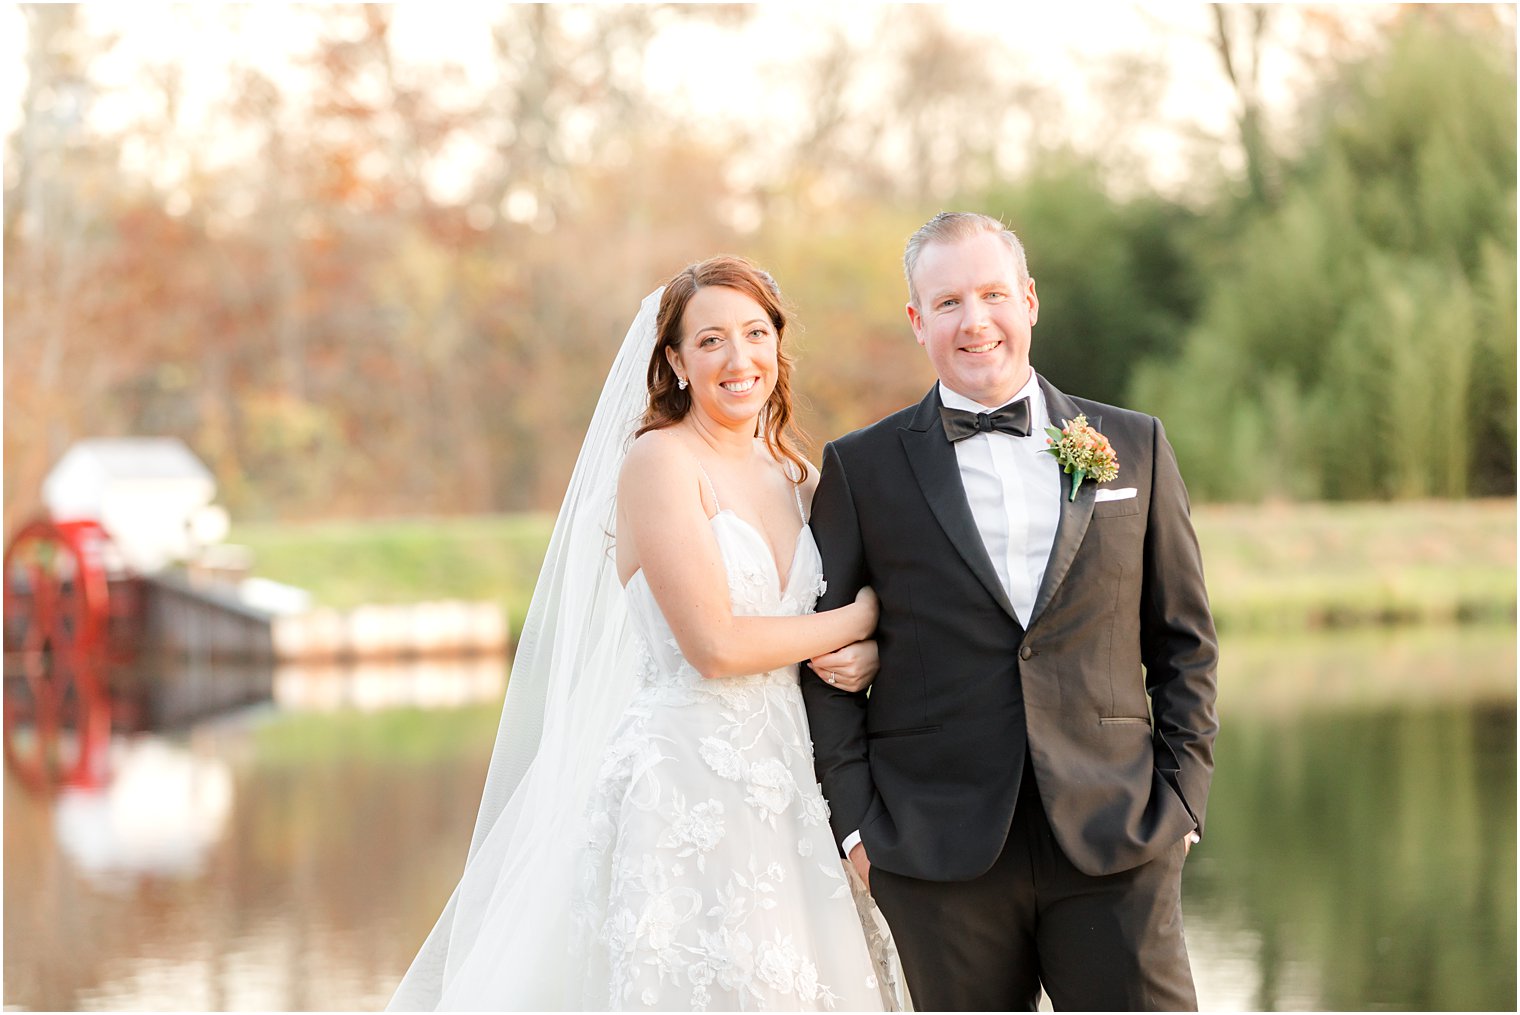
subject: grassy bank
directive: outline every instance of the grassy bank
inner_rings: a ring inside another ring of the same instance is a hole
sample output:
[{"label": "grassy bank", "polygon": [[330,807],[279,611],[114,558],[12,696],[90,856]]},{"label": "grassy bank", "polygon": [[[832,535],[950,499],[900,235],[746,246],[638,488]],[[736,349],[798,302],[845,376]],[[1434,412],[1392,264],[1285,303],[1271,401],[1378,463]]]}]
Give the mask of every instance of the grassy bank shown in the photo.
[{"label": "grassy bank", "polygon": [[1221,630],[1253,631],[1382,624],[1513,620],[1516,612],[1516,503],[1512,500],[1385,504],[1309,504],[1253,506],[1200,506],[1194,513],[1211,596]]},{"label": "grassy bank", "polygon": [[496,600],[507,614],[515,638],[522,624],[554,521],[550,514],[516,514],[484,517],[322,523],[306,525],[238,527],[229,538],[255,551],[255,573],[310,590],[319,603],[343,609],[365,603],[404,603],[435,599]]},{"label": "grassy bank", "polygon": [[[1389,504],[1330,504],[1198,507],[1194,513],[1217,622],[1223,631],[1275,631],[1359,625],[1513,620],[1516,612],[1516,502],[1512,500]],[[494,599],[507,611],[514,634],[519,630],[554,519],[545,513],[457,519],[322,523],[317,525],[239,527],[231,538],[254,549],[257,573],[311,590],[320,602],[342,608],[366,602],[403,602],[440,598]]]}]

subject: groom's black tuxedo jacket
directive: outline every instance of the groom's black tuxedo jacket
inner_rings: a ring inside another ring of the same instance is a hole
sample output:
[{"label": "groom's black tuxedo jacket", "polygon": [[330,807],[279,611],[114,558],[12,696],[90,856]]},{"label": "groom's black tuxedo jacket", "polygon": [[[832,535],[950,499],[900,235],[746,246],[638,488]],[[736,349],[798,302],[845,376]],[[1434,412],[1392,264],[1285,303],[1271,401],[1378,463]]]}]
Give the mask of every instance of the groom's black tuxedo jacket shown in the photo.
[{"label": "groom's black tuxedo jacket", "polygon": [[1067,396],[1039,378],[1054,425],[1082,413],[1116,448],[1121,472],[1107,487],[1136,487],[1136,497],[1095,503],[1096,483],[1084,481],[1069,501],[1071,475],[1064,475],[1057,533],[1027,632],[1015,617],[973,520],[954,449],[943,432],[937,385],[923,401],[827,445],[811,522],[828,582],[819,610],[845,605],[867,583],[880,595],[880,671],[869,693],[847,694],[807,674],[802,682],[819,774],[839,840],[858,829],[873,866],[926,880],[967,880],[987,872],[1000,853],[1010,828],[1027,751],[1051,826],[1064,853],[1083,872],[1099,876],[1138,866],[1203,825],[1213,762],[1216,641],[1184,485],[1158,419],[1139,413]]}]

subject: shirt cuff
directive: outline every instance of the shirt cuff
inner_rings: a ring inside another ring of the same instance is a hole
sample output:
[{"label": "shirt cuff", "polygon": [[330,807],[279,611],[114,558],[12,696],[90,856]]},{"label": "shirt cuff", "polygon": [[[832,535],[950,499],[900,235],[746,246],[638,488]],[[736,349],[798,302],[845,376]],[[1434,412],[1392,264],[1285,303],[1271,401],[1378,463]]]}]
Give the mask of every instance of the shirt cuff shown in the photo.
[{"label": "shirt cuff", "polygon": [[841,845],[842,851],[846,858],[857,844],[861,844],[861,832],[857,830],[845,838]]}]

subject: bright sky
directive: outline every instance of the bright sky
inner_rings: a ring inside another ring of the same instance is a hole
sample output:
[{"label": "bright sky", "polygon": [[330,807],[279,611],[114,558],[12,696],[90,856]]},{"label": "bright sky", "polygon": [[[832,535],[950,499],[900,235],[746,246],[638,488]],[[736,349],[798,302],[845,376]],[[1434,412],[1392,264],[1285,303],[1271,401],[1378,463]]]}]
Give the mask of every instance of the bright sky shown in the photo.
[{"label": "bright sky", "polygon": [[[1144,141],[1154,176],[1161,182],[1182,174],[1188,134],[1229,135],[1234,99],[1210,45],[1211,13],[1203,3],[1033,3],[1015,6],[1000,1],[943,3],[943,13],[956,30],[1007,52],[1006,68],[1060,91],[1069,125],[1079,134],[1104,129],[1098,82],[1116,55],[1138,53],[1156,58],[1169,76]],[[212,111],[231,83],[228,67],[236,61],[256,67],[288,89],[300,80],[294,62],[315,36],[311,8],[282,4],[191,4],[97,3],[82,5],[89,34],[117,39],[89,72],[108,91],[92,113],[95,126],[109,131],[159,113],[160,100],[127,84],[141,79],[142,68],[175,68],[182,77],[181,134],[188,138],[218,137]],[[696,123],[720,126],[738,111],[783,125],[798,121],[804,97],[796,83],[802,60],[825,45],[830,28],[840,27],[853,38],[870,39],[884,18],[904,16],[895,5],[816,2],[763,4],[740,29],[700,22],[673,25],[659,35],[646,53],[646,79],[657,94],[686,110]],[[397,5],[393,37],[398,66],[452,64],[461,70],[461,92],[485,90],[495,78],[486,4],[409,2]],[[14,4],[0,9],[0,120],[8,134],[18,121],[25,78],[26,20]],[[1306,71],[1277,48],[1270,51],[1263,79],[1269,103],[1283,104],[1299,89]],[[441,197],[466,179],[483,154],[462,140],[443,162],[458,180],[435,180]],[[1389,12],[1391,4],[1340,8],[1349,28],[1365,31]],[[1302,21],[1293,8],[1283,8],[1276,23],[1283,38],[1302,40]],[[128,168],[153,164],[170,173],[164,152],[126,152]],[[240,157],[235,140],[221,137],[216,145],[228,161]],[[888,68],[880,61],[873,70],[883,76]]]}]

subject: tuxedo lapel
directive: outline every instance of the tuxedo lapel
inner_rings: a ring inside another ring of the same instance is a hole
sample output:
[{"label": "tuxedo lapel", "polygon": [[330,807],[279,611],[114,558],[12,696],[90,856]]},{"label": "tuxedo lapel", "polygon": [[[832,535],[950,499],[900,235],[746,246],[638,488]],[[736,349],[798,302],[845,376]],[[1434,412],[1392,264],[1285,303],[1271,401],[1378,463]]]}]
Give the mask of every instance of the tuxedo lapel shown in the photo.
[{"label": "tuxedo lapel", "polygon": [[[1070,496],[1075,473],[1063,473],[1060,478],[1060,515],[1050,555],[1031,615],[1029,628],[1032,628],[1063,582],[1091,522],[1096,496],[1096,483],[1084,482],[1078,489],[1074,501]],[[1037,380],[1044,394],[1051,425],[1059,428],[1062,421],[1073,419],[1081,412],[1078,406],[1041,376]],[[1095,430],[1100,427],[1101,417],[1095,417],[1088,422]]]},{"label": "tuxedo lapel", "polygon": [[975,522],[964,488],[954,447],[946,437],[939,417],[940,401],[937,384],[924,399],[909,426],[899,430],[899,435],[916,479],[933,514],[967,565],[1005,612],[1017,622],[1018,618],[997,575]]}]

